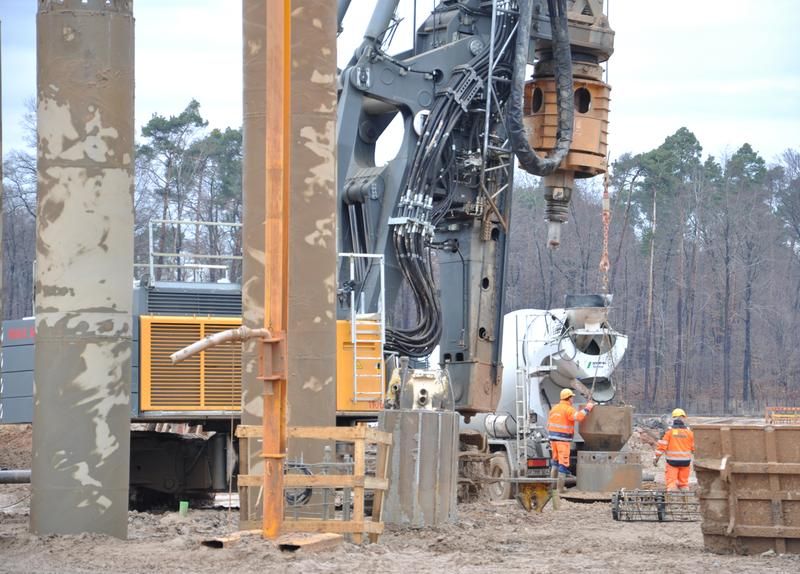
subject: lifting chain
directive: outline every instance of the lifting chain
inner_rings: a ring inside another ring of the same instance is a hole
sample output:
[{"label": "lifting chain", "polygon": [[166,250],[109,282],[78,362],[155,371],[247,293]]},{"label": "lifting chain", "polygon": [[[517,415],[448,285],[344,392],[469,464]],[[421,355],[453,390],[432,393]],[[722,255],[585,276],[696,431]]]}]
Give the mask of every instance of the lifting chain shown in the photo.
[{"label": "lifting chain", "polygon": [[609,279],[608,274],[610,265],[608,249],[609,239],[609,229],[611,217],[609,191],[609,176],[608,169],[609,163],[607,156],[606,169],[604,176],[604,189],[602,199],[603,246],[599,265],[601,288],[603,293],[608,293],[609,287]]}]

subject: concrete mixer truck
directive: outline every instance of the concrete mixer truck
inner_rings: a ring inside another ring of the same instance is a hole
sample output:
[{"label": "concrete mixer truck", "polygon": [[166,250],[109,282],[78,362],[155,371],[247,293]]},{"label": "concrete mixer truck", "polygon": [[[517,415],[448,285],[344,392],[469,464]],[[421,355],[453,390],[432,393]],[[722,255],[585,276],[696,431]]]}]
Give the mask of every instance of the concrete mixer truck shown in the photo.
[{"label": "concrete mixer truck", "polygon": [[617,391],[611,375],[621,362],[627,347],[627,337],[611,328],[607,318],[612,295],[567,295],[564,308],[545,310],[523,309],[506,314],[504,318],[502,355],[503,371],[501,396],[495,412],[463,419],[461,432],[462,460],[460,472],[462,497],[481,490],[491,499],[506,499],[513,494],[513,479],[521,477],[545,477],[549,474],[550,448],[546,427],[549,408],[559,402],[559,392],[565,388],[575,389],[578,404],[590,399],[599,404],[578,428],[572,451],[573,465],[580,450],[618,451],[631,435],[632,408],[611,405]]}]

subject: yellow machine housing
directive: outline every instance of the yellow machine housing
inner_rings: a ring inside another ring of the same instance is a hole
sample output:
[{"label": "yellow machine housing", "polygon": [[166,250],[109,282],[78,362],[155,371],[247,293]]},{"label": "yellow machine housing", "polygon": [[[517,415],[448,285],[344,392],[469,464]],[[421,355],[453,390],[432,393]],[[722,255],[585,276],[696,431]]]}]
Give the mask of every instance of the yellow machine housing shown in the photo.
[{"label": "yellow machine housing", "polygon": [[209,335],[241,326],[241,319],[237,317],[149,316],[142,315],[140,319],[140,407],[142,411],[239,411],[241,407],[241,346],[236,344],[222,345],[211,348],[174,366],[169,357],[175,351]]},{"label": "yellow machine housing", "polygon": [[355,325],[355,339],[351,322],[347,320],[338,320],[337,328],[337,411],[347,413],[380,411],[383,407],[382,400],[382,388],[385,383],[380,327],[379,323],[371,321],[357,321]]},{"label": "yellow machine housing", "polygon": [[[213,347],[174,366],[169,357],[175,351],[214,333],[239,327],[242,319],[235,317],[213,317],[142,315],[140,319],[140,411],[145,412],[170,411],[218,412],[239,411],[241,407],[241,347],[235,343]],[[339,320],[337,324],[337,411],[343,413],[377,412],[383,408],[382,389],[385,379],[379,323],[370,321],[356,322],[355,344],[350,320]]]}]

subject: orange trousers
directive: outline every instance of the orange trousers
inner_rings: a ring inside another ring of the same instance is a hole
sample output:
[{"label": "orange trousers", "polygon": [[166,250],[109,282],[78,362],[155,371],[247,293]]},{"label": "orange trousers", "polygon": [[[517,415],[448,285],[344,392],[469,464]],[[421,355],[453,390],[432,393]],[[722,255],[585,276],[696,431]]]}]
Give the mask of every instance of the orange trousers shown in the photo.
[{"label": "orange trousers", "polygon": [[562,441],[554,441],[550,441],[552,456],[553,460],[567,468],[569,468],[570,462],[570,443]]},{"label": "orange trousers", "polygon": [[690,466],[680,467],[673,466],[666,462],[665,481],[667,490],[685,489],[689,487]]}]

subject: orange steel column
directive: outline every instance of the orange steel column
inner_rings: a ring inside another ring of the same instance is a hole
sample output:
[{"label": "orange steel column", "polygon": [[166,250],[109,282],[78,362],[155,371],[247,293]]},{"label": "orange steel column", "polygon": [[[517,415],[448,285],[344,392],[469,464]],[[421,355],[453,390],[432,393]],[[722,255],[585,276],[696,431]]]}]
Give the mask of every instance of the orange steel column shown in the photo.
[{"label": "orange steel column", "polygon": [[286,417],[287,375],[286,340],[288,301],[289,158],[290,70],[290,26],[291,0],[271,0],[267,3],[266,22],[267,78],[266,101],[266,149],[265,302],[265,326],[275,338],[263,341],[261,359],[261,371],[264,382],[263,441],[264,475],[262,536],[273,539],[279,535],[283,516],[283,472],[286,449]]}]

